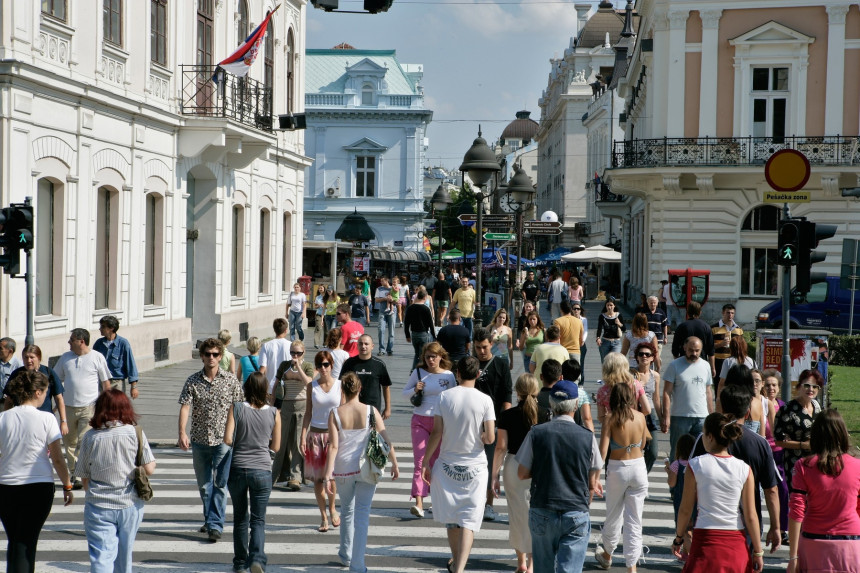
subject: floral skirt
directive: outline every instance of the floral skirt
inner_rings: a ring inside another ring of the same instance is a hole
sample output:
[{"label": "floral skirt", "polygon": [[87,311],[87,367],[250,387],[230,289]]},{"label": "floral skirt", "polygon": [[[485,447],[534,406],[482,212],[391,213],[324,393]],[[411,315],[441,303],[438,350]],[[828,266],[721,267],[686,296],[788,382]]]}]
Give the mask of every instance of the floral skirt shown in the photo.
[{"label": "floral skirt", "polygon": [[329,439],[329,433],[311,431],[308,435],[308,440],[310,444],[306,449],[304,453],[304,465],[305,469],[304,473],[306,478],[314,480],[322,480],[325,476],[325,469],[327,458]]}]

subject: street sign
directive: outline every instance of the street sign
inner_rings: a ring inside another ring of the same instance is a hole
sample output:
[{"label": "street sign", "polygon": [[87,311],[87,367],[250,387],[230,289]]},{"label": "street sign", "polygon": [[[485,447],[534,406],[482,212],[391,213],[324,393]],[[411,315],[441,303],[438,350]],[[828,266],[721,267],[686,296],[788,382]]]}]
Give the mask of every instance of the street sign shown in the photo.
[{"label": "street sign", "polygon": [[557,222],[543,221],[527,221],[523,223],[524,229],[528,230],[541,229],[554,229],[561,228],[561,223],[556,221]]},{"label": "street sign", "polygon": [[507,241],[516,239],[516,235],[513,233],[503,233],[489,232],[484,234],[484,239],[490,241]]},{"label": "street sign", "polygon": [[[515,220],[514,215],[504,214],[485,214],[482,218],[482,223],[487,224],[508,223],[513,224]],[[477,221],[477,214],[462,214],[457,217],[462,222],[473,222]]]},{"label": "street sign", "polygon": [[811,203],[811,195],[809,191],[763,191],[763,202],[768,203]]},{"label": "street sign", "polygon": [[765,178],[772,189],[783,192],[800,191],[810,178],[811,170],[809,161],[803,153],[794,149],[783,149],[772,154],[765,165]]},{"label": "street sign", "polygon": [[554,228],[542,228],[524,229],[531,235],[558,235],[562,234],[562,230],[559,226]]}]

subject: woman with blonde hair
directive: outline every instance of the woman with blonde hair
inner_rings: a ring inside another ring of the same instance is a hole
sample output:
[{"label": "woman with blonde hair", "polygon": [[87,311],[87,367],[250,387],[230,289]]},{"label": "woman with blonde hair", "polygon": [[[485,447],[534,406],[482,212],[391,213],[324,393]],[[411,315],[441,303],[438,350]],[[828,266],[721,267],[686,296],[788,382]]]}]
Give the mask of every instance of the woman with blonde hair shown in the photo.
[{"label": "woman with blonde hair", "polygon": [[[414,463],[411,497],[415,499],[415,504],[410,509],[411,514],[420,518],[424,517],[423,499],[429,495],[430,487],[421,477],[421,467],[424,460],[427,444],[434,425],[434,417],[442,392],[456,386],[456,380],[451,370],[451,363],[445,350],[439,343],[434,341],[425,345],[420,360],[411,375],[403,390],[403,396],[409,398],[413,406],[413,414],[411,422],[411,429]],[[438,452],[428,461],[431,468],[438,456]]]},{"label": "woman with blonde hair", "polygon": [[507,364],[509,370],[513,364],[513,333],[510,327],[510,317],[506,309],[503,308],[496,311],[490,325],[490,333],[492,346],[491,351],[493,356],[503,361]]},{"label": "woman with blonde hair", "polygon": [[602,425],[606,423],[607,417],[611,410],[610,396],[612,387],[618,384],[628,384],[634,389],[635,399],[638,405],[638,410],[646,416],[650,415],[651,407],[642,385],[631,373],[627,359],[622,353],[608,353],[604,361],[602,369],[603,380],[598,382],[602,384],[597,393],[596,400],[598,407],[598,418]]},{"label": "woman with blonde hair", "polygon": [[221,329],[218,334],[218,338],[223,346],[223,352],[219,364],[219,368],[235,375],[236,373],[236,362],[234,354],[230,352],[227,348],[232,339],[231,332],[227,329]]},{"label": "woman with blonde hair", "polygon": [[249,355],[240,358],[237,374],[237,379],[244,383],[252,372],[259,371],[259,358],[258,354],[262,345],[259,337],[251,337],[247,340],[246,345]]},{"label": "woman with blonde hair", "polygon": [[504,476],[505,492],[509,509],[509,542],[516,552],[519,572],[531,571],[533,566],[531,561],[531,537],[528,521],[531,479],[522,480],[517,476],[518,464],[515,457],[526,435],[537,422],[538,410],[537,396],[539,389],[537,378],[533,375],[527,373],[519,376],[514,389],[517,396],[517,405],[501,413],[499,417],[495,453],[493,458],[492,487],[495,497],[500,497],[499,472],[504,459]]}]

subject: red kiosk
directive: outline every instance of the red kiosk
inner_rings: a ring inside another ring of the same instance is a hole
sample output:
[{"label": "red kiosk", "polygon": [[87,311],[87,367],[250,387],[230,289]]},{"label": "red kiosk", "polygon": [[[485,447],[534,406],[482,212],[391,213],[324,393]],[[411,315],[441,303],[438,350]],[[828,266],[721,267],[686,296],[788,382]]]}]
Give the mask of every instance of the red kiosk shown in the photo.
[{"label": "red kiosk", "polygon": [[707,301],[709,293],[709,270],[696,270],[688,268],[684,270],[673,269],[668,271],[670,286],[669,290],[671,302],[678,308],[684,310],[686,317],[686,306],[690,300],[697,302],[703,306]]}]

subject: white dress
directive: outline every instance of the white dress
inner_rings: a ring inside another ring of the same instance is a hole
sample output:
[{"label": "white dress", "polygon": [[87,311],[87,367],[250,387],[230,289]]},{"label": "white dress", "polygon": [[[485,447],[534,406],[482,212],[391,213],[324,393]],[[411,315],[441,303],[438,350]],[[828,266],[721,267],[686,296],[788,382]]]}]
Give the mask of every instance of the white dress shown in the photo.
[{"label": "white dress", "polygon": [[434,501],[433,512],[434,520],[446,524],[454,524],[478,532],[482,524],[488,478],[487,460],[481,438],[481,431],[485,421],[495,420],[495,412],[491,398],[477,389],[459,386],[442,392],[435,414],[442,417],[444,427],[439,456],[432,469],[431,486],[431,496]]}]

